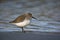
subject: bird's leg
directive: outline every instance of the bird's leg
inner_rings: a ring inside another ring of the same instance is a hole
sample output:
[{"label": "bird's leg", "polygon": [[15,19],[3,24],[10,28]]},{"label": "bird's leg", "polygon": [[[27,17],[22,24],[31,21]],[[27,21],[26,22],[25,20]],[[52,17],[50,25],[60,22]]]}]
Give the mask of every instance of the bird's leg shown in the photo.
[{"label": "bird's leg", "polygon": [[21,29],[22,27],[22,32],[24,32],[24,30],[22,26]]},{"label": "bird's leg", "polygon": [[20,28],[22,28],[22,32],[25,33],[26,31],[25,32],[23,27]]}]

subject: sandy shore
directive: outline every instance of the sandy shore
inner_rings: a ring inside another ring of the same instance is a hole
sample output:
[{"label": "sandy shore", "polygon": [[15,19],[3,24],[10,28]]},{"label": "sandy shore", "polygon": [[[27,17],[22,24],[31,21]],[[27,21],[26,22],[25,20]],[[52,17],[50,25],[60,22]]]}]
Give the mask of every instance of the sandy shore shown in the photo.
[{"label": "sandy shore", "polygon": [[24,33],[20,32],[0,32],[0,40],[60,40],[60,33],[58,32],[59,33],[55,32],[28,32]]}]

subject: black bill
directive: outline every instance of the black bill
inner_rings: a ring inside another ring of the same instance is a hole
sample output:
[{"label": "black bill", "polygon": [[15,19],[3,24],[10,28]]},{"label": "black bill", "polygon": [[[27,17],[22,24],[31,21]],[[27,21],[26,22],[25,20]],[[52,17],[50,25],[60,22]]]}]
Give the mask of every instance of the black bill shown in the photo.
[{"label": "black bill", "polygon": [[37,18],[33,17],[31,18],[33,18],[37,20],[39,20]]}]

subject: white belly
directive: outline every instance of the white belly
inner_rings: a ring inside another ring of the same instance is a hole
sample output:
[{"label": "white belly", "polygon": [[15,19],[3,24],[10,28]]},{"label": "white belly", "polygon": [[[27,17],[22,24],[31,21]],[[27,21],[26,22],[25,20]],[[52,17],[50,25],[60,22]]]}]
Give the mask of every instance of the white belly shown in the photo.
[{"label": "white belly", "polygon": [[30,20],[25,20],[22,22],[16,23],[12,23],[20,27],[24,27],[30,23]]}]

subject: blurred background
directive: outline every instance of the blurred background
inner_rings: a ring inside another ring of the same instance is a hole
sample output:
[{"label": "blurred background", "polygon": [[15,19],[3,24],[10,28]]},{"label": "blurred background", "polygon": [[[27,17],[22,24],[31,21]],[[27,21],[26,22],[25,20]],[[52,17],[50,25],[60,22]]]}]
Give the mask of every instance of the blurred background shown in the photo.
[{"label": "blurred background", "polygon": [[[41,21],[38,21],[34,19],[31,20],[31,24],[33,25],[28,25],[28,26],[24,28],[24,30],[29,31],[33,31],[46,32],[60,32],[60,0],[0,0],[0,32],[6,32],[17,31],[21,31],[21,29],[20,28],[16,28],[18,27],[12,24],[8,23],[9,22],[13,20],[22,14],[24,14],[26,12],[31,12],[33,15],[35,17],[39,20]],[[6,22],[7,23],[2,23],[2,22]]]}]

